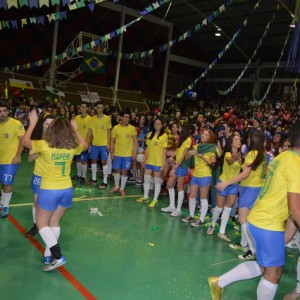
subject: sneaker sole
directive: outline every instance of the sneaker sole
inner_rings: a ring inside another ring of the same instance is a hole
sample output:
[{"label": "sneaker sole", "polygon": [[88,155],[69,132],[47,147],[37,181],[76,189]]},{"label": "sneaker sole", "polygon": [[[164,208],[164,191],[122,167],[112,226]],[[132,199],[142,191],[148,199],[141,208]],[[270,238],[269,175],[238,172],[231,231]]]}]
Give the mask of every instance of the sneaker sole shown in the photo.
[{"label": "sneaker sole", "polygon": [[161,212],[168,213],[173,213],[175,210],[168,211],[163,209],[162,207]]},{"label": "sneaker sole", "polygon": [[244,248],[237,248],[231,247],[229,244],[229,246],[231,249],[240,251],[244,253],[248,252],[249,250],[249,248],[248,247]]},{"label": "sneaker sole", "polygon": [[246,261],[251,261],[256,260],[256,256],[250,258],[246,258],[242,255],[239,255],[238,258],[243,260]]},{"label": "sneaker sole", "polygon": [[64,265],[67,261],[65,260],[53,266],[50,264],[46,266],[46,267],[42,270],[46,272],[51,271],[59,267]]},{"label": "sneaker sole", "polygon": [[197,224],[191,223],[191,226],[197,228],[198,228],[204,225],[203,223],[203,225],[199,225]]}]

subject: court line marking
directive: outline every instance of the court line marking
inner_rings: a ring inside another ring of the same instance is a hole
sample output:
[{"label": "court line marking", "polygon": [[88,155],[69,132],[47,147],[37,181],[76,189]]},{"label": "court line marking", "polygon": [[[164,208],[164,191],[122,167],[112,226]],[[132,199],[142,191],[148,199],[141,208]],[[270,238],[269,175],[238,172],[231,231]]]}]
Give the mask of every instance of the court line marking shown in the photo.
[{"label": "court line marking", "polygon": [[[139,194],[141,195],[136,195],[120,196],[116,196],[110,197],[112,196],[102,197],[97,197],[89,198],[77,197],[73,198],[73,202],[91,201],[94,200],[105,200],[109,199],[132,198],[140,197],[143,195]],[[28,206],[32,206],[33,204],[33,202],[29,202],[31,203],[24,203],[14,204],[10,204],[10,207],[17,207]]]},{"label": "court line marking", "polygon": [[228,260],[224,261],[223,261],[209,265],[210,267],[222,264],[234,261],[239,260],[239,258],[235,258],[233,259]]},{"label": "court line marking", "polygon": [[[86,299],[91,300],[97,300],[97,298],[88,291],[88,289],[83,286],[64,266],[62,266],[58,268],[57,269],[68,282]],[[10,214],[8,217],[8,219],[20,232],[23,236],[27,233],[24,227]],[[40,243],[33,237],[26,238],[36,249],[42,253],[44,252],[44,249]]]}]

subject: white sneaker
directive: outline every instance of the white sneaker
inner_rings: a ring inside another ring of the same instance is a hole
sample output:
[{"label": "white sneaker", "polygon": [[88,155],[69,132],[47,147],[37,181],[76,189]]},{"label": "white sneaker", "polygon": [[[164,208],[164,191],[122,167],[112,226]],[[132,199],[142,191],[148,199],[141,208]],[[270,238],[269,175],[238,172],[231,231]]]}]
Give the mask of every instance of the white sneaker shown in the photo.
[{"label": "white sneaker", "polygon": [[294,236],[292,240],[287,244],[286,245],[287,248],[294,249],[298,249],[299,247],[299,245],[296,240],[296,236]]},{"label": "white sneaker", "polygon": [[46,265],[44,269],[42,270],[46,272],[47,272],[55,269],[65,264],[66,262],[66,260],[64,256],[63,256],[59,259],[53,259],[50,264]]},{"label": "white sneaker", "polygon": [[169,207],[161,208],[161,211],[167,213],[171,213],[175,211],[176,210],[175,207],[167,206]]},{"label": "white sneaker", "polygon": [[181,210],[176,209],[176,210],[173,211],[170,215],[170,216],[175,217],[181,216]]}]

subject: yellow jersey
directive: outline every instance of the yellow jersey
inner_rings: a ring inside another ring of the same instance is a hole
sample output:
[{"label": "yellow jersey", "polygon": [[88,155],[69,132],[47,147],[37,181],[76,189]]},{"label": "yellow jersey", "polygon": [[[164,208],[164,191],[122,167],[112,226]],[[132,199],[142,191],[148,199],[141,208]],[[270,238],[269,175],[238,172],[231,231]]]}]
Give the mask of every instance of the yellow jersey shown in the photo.
[{"label": "yellow jersey", "polygon": [[88,131],[90,127],[91,118],[92,118],[91,116],[87,115],[84,117],[81,116],[83,115],[77,115],[75,118],[76,121],[78,125],[78,130],[81,135],[84,139],[86,139]]},{"label": "yellow jersey", "polygon": [[22,137],[25,133],[24,127],[23,126],[21,122],[12,118],[8,118],[8,121],[4,123],[0,123],[0,164],[11,164],[14,157],[17,155],[18,149],[20,142],[19,137]]},{"label": "yellow jersey", "polygon": [[43,160],[41,156],[38,156],[35,160],[33,174],[37,175],[38,176],[42,176],[43,170],[44,169],[43,164]]},{"label": "yellow jersey", "polygon": [[241,169],[241,164],[237,161],[235,161],[232,165],[228,164],[227,159],[229,159],[233,156],[232,155],[230,152],[226,152],[224,156],[224,160],[222,173],[219,178],[222,182],[226,182],[231,179],[235,177],[240,173]]},{"label": "yellow jersey", "polygon": [[108,142],[108,130],[112,128],[111,124],[111,120],[109,116],[105,115],[104,114],[102,118],[100,118],[96,115],[91,118],[90,123],[90,127],[92,131],[93,137],[92,145],[97,146],[108,146],[110,142],[109,140]]},{"label": "yellow jersey", "polygon": [[[251,170],[251,171],[248,177],[242,181],[241,180],[240,186],[253,187],[260,187],[263,185],[267,167],[267,159],[265,158],[261,164],[255,169],[257,170]],[[255,159],[257,155],[258,151],[256,150],[250,150],[245,157],[245,160],[243,166],[244,167],[251,164]]]},{"label": "yellow jersey", "polygon": [[288,150],[283,152],[275,158],[269,166],[265,181],[257,200],[248,217],[248,221],[255,226],[264,229],[274,231],[284,231],[286,226],[286,222],[289,216],[287,196],[288,198],[288,193],[295,193],[300,194],[300,155],[292,150]]},{"label": "yellow jersey", "polygon": [[182,157],[183,153],[185,149],[190,149],[192,144],[192,140],[189,136],[181,145],[179,148],[176,148],[176,153],[175,162],[177,163]]},{"label": "yellow jersey", "polygon": [[[195,155],[195,166],[193,174],[194,177],[198,177],[199,178],[212,176],[212,169],[202,158]],[[203,156],[207,161],[210,161],[212,157],[216,157],[216,153],[212,152],[206,152],[208,153],[204,153]],[[198,151],[198,148],[199,144],[197,144],[193,146],[194,151],[195,150]]]},{"label": "yellow jersey", "polygon": [[43,161],[42,179],[40,188],[44,189],[57,190],[64,189],[72,187],[72,182],[70,176],[70,172],[72,160],[74,155],[79,155],[83,149],[83,145],[79,145],[74,149],[64,149],[50,148],[47,143],[47,142],[43,140],[37,141],[32,141],[32,149],[34,153],[39,153]]},{"label": "yellow jersey", "polygon": [[137,132],[135,127],[129,124],[128,126],[123,126],[119,124],[113,127],[111,136],[115,139],[114,148],[114,153],[116,156],[123,157],[128,157],[132,156],[134,148],[133,137],[137,135]]},{"label": "yellow jersey", "polygon": [[147,136],[146,142],[147,148],[147,153],[146,164],[162,167],[164,161],[163,154],[163,149],[167,148],[168,146],[168,137],[166,133],[162,134],[158,139],[156,133],[151,140],[149,138],[152,133],[150,131]]}]

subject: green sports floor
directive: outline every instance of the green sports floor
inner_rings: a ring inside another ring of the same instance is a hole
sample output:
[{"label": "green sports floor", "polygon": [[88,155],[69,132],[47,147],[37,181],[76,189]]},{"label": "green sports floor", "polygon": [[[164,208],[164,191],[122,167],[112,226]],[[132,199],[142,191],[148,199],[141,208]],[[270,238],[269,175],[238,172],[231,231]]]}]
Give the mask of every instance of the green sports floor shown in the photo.
[{"label": "green sports floor", "polygon": [[[227,243],[214,236],[206,236],[206,228],[194,228],[187,224],[182,223],[180,219],[171,217],[167,214],[160,212],[160,208],[166,206],[168,202],[167,196],[162,196],[157,207],[152,209],[135,201],[142,193],[142,187],[127,184],[125,198],[96,188],[74,184],[75,189],[73,207],[68,210],[62,221],[60,242],[67,264],[51,272],[43,272],[42,253],[44,245],[40,237],[27,238],[23,235],[32,225],[31,209],[33,196],[30,187],[32,164],[27,163],[26,154],[16,177],[9,218],[0,220],[0,253],[1,257],[0,280],[1,299],[12,300],[26,299],[35,300],[62,300],[89,299],[120,300],[143,299],[147,300],[190,299],[210,299],[207,277],[222,274],[242,261],[237,258],[238,252],[229,248]],[[295,287],[296,274],[295,269],[298,251],[288,249],[284,273],[276,297],[280,299]],[[222,299],[237,299],[252,300],[256,298],[256,289],[258,279],[235,283],[226,288]],[[228,234],[238,243],[240,235],[228,224]],[[100,213],[90,214],[91,208],[97,208]],[[109,188],[114,182],[109,181]],[[100,179],[102,174],[98,172]]]}]

